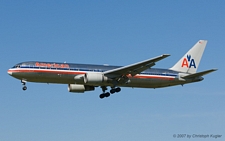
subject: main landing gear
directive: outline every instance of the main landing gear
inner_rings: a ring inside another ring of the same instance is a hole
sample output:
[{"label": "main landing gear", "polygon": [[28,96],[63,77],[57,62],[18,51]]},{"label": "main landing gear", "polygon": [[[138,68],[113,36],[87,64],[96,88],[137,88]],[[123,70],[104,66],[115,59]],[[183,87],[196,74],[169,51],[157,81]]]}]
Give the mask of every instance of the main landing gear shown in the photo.
[{"label": "main landing gear", "polygon": [[21,80],[21,82],[23,86],[22,88],[25,92],[26,89],[27,91],[26,82],[25,80]]},{"label": "main landing gear", "polygon": [[120,92],[121,90],[121,88],[120,87],[114,88],[111,89],[110,92],[104,92],[108,89],[105,87],[106,86],[102,87],[101,86],[103,93],[98,96],[102,99],[106,97],[109,97],[111,95],[109,94],[114,94],[116,92]]}]

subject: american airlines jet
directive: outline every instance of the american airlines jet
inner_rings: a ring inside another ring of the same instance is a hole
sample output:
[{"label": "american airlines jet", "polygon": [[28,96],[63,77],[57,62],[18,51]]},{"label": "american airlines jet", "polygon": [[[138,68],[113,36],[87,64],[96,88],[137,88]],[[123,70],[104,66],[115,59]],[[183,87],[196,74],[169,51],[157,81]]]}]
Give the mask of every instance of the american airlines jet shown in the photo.
[{"label": "american airlines jet", "polygon": [[[68,84],[68,91],[76,93],[83,93],[86,91],[91,91],[95,90],[95,88],[100,86],[103,92],[99,97],[102,98],[109,97],[110,95],[121,91],[121,87],[151,88],[158,88],[179,85],[201,81],[204,80],[202,76],[217,70],[218,69],[212,69],[200,72],[197,72],[198,67],[207,42],[206,40],[200,40],[172,67],[168,69],[162,69],[152,68],[155,64],[157,62],[169,56],[168,54],[164,54],[159,56],[126,66],[114,66],[102,65],[80,64],[49,62],[34,61],[24,62],[17,64],[8,70],[8,74],[20,80],[23,85],[23,90],[27,90],[26,82],[53,83]],[[111,87],[108,93],[107,91],[107,87]]]}]

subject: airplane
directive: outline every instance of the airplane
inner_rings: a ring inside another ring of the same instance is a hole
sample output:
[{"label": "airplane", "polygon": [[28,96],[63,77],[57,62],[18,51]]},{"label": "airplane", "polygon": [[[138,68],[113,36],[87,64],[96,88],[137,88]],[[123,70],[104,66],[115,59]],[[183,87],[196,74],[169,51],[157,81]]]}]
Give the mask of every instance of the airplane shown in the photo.
[{"label": "airplane", "polygon": [[[101,87],[103,93],[99,95],[100,99],[111,96],[110,95],[121,91],[121,87],[144,88],[159,88],[172,86],[179,85],[184,85],[184,84],[202,81],[205,78],[201,77],[218,69],[212,69],[200,72],[197,72],[198,67],[203,53],[207,43],[207,40],[199,40],[174,66],[168,69],[164,69],[152,68],[155,64],[157,62],[171,55],[165,54],[133,64],[125,66],[94,65],[92,64],[80,64],[51,62],[33,61],[19,63],[14,66],[8,70],[8,74],[17,79],[21,80],[23,86],[23,90],[27,90],[26,82],[51,83],[68,84],[68,91],[76,93],[83,93],[87,91],[94,91],[96,87]],[[105,92],[109,89],[106,87],[111,87],[110,92]]]}]

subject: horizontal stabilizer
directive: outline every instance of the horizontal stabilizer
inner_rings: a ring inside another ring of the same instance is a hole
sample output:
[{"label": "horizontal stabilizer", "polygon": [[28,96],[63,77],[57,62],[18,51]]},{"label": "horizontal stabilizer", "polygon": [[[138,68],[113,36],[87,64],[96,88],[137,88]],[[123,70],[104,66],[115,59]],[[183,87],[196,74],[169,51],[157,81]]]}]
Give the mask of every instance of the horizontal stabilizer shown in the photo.
[{"label": "horizontal stabilizer", "polygon": [[210,69],[212,70],[208,70],[196,73],[185,76],[184,76],[181,78],[187,79],[199,77],[207,74],[217,70],[218,69]]}]

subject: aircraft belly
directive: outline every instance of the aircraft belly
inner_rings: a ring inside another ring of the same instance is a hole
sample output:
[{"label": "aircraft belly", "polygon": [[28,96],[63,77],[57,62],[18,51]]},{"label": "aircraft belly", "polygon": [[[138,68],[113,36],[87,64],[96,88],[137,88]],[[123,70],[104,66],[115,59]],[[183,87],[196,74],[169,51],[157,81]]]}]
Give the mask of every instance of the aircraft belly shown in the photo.
[{"label": "aircraft belly", "polygon": [[48,83],[54,83],[69,84],[74,83],[74,77],[75,75],[62,74],[52,73],[39,73],[35,72],[23,73],[19,72],[21,73],[14,73],[13,76],[18,79],[23,79],[27,81],[33,82]]}]

